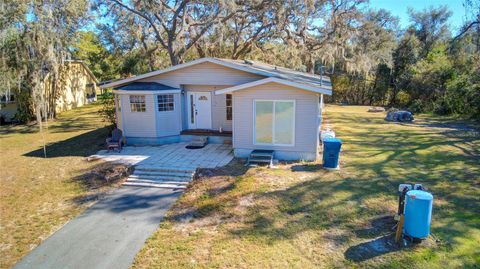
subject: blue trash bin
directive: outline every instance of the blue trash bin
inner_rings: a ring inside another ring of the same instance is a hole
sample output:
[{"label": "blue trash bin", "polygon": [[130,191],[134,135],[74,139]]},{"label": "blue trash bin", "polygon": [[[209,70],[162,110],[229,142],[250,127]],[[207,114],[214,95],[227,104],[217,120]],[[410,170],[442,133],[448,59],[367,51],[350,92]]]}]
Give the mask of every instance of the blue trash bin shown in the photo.
[{"label": "blue trash bin", "polygon": [[328,138],[323,141],[323,167],[326,169],[331,170],[335,170],[339,168],[339,156],[342,143],[341,139],[335,138]]},{"label": "blue trash bin", "polygon": [[404,234],[412,238],[421,239],[427,238],[430,233],[430,229],[432,210],[433,197],[430,193],[420,190],[412,190],[407,192],[406,197],[405,205],[405,209],[404,216],[405,214],[404,225]]}]

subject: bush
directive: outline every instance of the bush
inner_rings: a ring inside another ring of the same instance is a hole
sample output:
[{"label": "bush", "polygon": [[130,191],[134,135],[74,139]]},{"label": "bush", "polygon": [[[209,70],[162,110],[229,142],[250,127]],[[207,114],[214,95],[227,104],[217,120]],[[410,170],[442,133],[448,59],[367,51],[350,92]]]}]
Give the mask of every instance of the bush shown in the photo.
[{"label": "bush", "polygon": [[98,100],[102,107],[99,111],[99,114],[104,118],[102,119],[106,122],[111,123],[112,127],[112,128],[116,128],[116,112],[115,107],[114,94],[111,92],[105,92],[104,94],[100,95],[99,96]]},{"label": "bush", "polygon": [[420,113],[425,112],[425,105],[421,100],[417,99],[415,100],[414,100],[408,108],[408,110],[414,113]]}]

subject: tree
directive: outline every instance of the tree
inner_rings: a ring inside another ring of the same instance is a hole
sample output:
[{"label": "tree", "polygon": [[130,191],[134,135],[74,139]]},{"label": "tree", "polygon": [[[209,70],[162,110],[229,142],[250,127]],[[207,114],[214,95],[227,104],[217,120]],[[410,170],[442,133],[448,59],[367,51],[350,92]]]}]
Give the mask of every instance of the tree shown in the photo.
[{"label": "tree", "polygon": [[[2,56],[10,57],[7,66],[15,75],[17,95],[22,96],[22,92],[26,91],[28,97],[24,99],[17,98],[17,102],[22,101],[31,103],[37,119],[41,134],[43,129],[42,120],[50,118],[55,116],[55,103],[58,96],[58,88],[54,86],[45,90],[45,83],[48,78],[56,82],[59,78],[64,61],[69,55],[68,49],[77,30],[82,26],[88,10],[89,5],[86,0],[65,1],[61,0],[47,0],[40,2],[22,0],[24,1],[6,2],[3,6],[5,12],[1,30],[2,44],[6,44],[4,38],[8,32],[13,32],[15,37],[15,46],[2,46]],[[46,157],[46,148],[44,143],[44,152]]]},{"label": "tree", "polygon": [[[167,51],[172,65],[176,65],[183,62],[186,54],[214,25],[224,23],[234,16],[238,11],[235,3],[231,2],[213,1],[198,1],[192,2],[188,0],[184,0],[172,2],[165,0],[151,0],[145,1],[135,0],[127,3],[121,0],[113,0],[104,3],[110,10],[112,15],[118,17],[133,15],[145,22],[151,30],[156,42]],[[121,12],[126,10],[128,13]]]},{"label": "tree", "polygon": [[304,0],[300,1],[286,1],[284,9],[286,13],[278,22],[278,26],[283,30],[283,38],[286,44],[291,46],[295,46],[300,53],[307,72],[313,73],[316,60],[335,66],[337,61],[347,64],[351,59],[347,53],[347,46],[356,32],[356,28],[362,15],[360,8],[367,1],[361,0],[345,0],[311,1]]},{"label": "tree", "polygon": [[241,11],[239,11],[231,18],[222,24],[215,25],[209,35],[203,36],[195,46],[200,57],[210,56],[217,57],[224,57],[234,59],[244,58],[256,48],[260,48],[268,41],[278,36],[277,22],[279,17],[284,13],[284,6],[280,1],[266,0],[261,1],[250,0],[242,2]]},{"label": "tree", "polygon": [[408,87],[412,75],[410,67],[417,62],[419,55],[420,47],[420,43],[414,33],[414,29],[409,29],[404,35],[400,41],[397,47],[394,51],[392,55],[393,59],[393,88],[389,104],[393,106],[397,104],[397,97],[399,90]]},{"label": "tree", "polygon": [[436,8],[432,7],[418,12],[410,8],[408,10],[409,15],[412,23],[411,27],[415,30],[415,34],[417,38],[420,42],[422,47],[421,53],[421,57],[425,57],[431,50],[439,41],[445,41],[448,37],[449,33],[448,26],[447,22],[452,13],[446,6],[440,6]]},{"label": "tree", "polygon": [[[459,33],[453,38],[451,43],[453,43],[470,31],[475,28],[477,35],[480,35],[480,1],[478,0],[477,1],[473,0],[465,0],[464,5],[465,9],[469,11],[466,16],[467,18]],[[480,40],[476,40],[477,51],[480,51]]]}]

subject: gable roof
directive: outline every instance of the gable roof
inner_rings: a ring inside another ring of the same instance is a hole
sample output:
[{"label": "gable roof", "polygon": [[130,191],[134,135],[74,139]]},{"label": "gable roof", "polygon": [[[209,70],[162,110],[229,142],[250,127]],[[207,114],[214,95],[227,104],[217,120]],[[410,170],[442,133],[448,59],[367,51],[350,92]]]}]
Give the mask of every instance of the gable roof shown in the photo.
[{"label": "gable roof", "polygon": [[93,73],[84,62],[85,61],[79,60],[65,60],[65,62],[70,63],[77,63],[79,64],[85,69],[88,74],[97,85],[99,82]]},{"label": "gable roof", "polygon": [[297,88],[318,93],[323,94],[331,95],[331,90],[315,87],[307,84],[295,82],[296,81],[291,81],[275,77],[270,77],[263,79],[259,80],[248,83],[242,84],[236,86],[223,89],[214,91],[216,95],[221,94],[228,93],[248,88],[272,82]]},{"label": "gable roof", "polygon": [[238,70],[263,76],[276,78],[295,83],[305,84],[309,88],[315,88],[317,93],[322,91],[326,94],[331,94],[332,86],[329,78],[324,76],[321,77],[316,75],[297,71],[290,69],[257,62],[236,60],[215,58],[201,58],[186,63],[151,72],[136,76],[111,82],[101,85],[101,88],[107,88],[116,87],[139,80],[151,77],[170,72],[203,63],[208,62],[220,65]]}]

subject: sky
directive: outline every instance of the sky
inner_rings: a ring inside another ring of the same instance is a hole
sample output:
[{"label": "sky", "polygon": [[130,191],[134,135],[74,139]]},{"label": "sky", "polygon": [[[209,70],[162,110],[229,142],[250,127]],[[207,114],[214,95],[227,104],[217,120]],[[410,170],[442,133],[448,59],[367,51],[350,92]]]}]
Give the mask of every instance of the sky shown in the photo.
[{"label": "sky", "polygon": [[450,26],[453,33],[457,32],[462,25],[464,21],[465,17],[465,9],[463,5],[463,0],[370,0],[370,7],[377,9],[382,8],[389,11],[394,15],[400,18],[400,23],[401,27],[405,28],[409,23],[409,17],[407,12],[407,8],[410,7],[418,11],[432,6],[437,7],[441,5],[446,5],[453,13],[449,21]]}]

